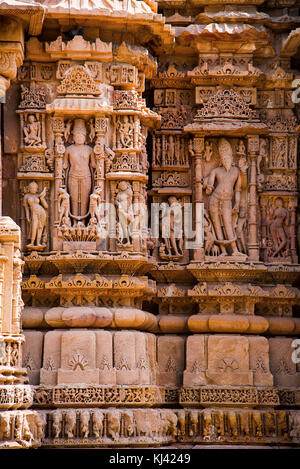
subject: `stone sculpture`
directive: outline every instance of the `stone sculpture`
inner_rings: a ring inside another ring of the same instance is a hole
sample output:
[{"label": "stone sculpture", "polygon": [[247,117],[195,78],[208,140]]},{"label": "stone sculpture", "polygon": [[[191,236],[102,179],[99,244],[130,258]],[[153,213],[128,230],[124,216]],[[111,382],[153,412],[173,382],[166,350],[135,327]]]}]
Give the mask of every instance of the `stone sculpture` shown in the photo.
[{"label": "stone sculpture", "polygon": [[35,147],[41,144],[41,129],[40,122],[37,121],[35,115],[31,114],[28,117],[28,122],[26,126],[25,124],[23,129],[24,133],[24,136],[25,134],[24,140],[27,146]]},{"label": "stone sculpture", "polygon": [[28,192],[24,196],[23,203],[26,215],[26,219],[28,223],[29,227],[29,235],[28,237],[30,241],[26,248],[44,248],[45,246],[46,233],[47,223],[47,213],[48,205],[45,199],[46,193],[46,189],[45,187],[41,193],[37,195],[38,190],[38,186],[36,182],[31,182],[28,187]]},{"label": "stone sculpture", "polygon": [[66,150],[64,157],[64,167],[66,174],[67,185],[70,196],[70,201],[72,216],[84,218],[88,215],[88,209],[89,197],[91,192],[93,180],[93,171],[95,168],[95,163],[94,154],[92,148],[85,144],[87,131],[85,121],[82,119],[75,119],[73,125],[73,132],[74,144],[70,145]]},{"label": "stone sculpture", "polygon": [[[209,198],[209,213],[214,229],[216,236],[215,242],[219,245],[222,255],[227,255],[227,246],[231,248],[233,255],[239,255],[240,253],[237,248],[233,218],[235,214],[238,214],[240,206],[241,180],[240,170],[233,165],[232,150],[230,143],[226,139],[221,139],[219,143],[219,153],[222,166],[212,170],[204,183],[204,187]],[[232,205],[232,200],[234,196],[234,205]]]}]

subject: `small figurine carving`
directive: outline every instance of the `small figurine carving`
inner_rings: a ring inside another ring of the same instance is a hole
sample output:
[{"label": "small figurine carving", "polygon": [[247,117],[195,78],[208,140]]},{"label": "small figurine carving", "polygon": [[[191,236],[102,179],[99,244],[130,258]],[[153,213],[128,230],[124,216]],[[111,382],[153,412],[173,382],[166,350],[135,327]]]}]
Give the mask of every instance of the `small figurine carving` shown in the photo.
[{"label": "small figurine carving", "polygon": [[52,422],[53,434],[54,439],[58,439],[60,435],[61,431],[62,423],[62,414],[60,410],[57,410],[53,412],[53,418]]},{"label": "small figurine carving", "polygon": [[18,345],[16,342],[12,344],[12,347],[10,357],[10,366],[16,367],[17,365],[18,367],[19,358],[19,354]]},{"label": "small figurine carving", "polygon": [[39,146],[41,143],[41,126],[39,121],[37,121],[35,115],[31,114],[28,117],[28,121],[26,125],[25,124],[23,129],[25,137],[24,138],[24,142],[28,145],[26,146],[34,147]]},{"label": "small figurine carving", "polygon": [[5,439],[9,439],[11,430],[10,419],[10,415],[8,414],[3,413],[1,416],[1,418],[0,422],[1,422],[0,426],[0,430],[2,433],[2,438]]},{"label": "small figurine carving", "polygon": [[126,437],[130,437],[134,435],[134,431],[135,427],[134,422],[133,412],[129,410],[123,412],[124,424],[124,432]]},{"label": "small figurine carving", "polygon": [[124,148],[128,148],[133,147],[134,135],[134,123],[132,120],[132,116],[123,115],[123,120],[120,119],[117,124],[118,148],[119,147]]},{"label": "small figurine carving", "polygon": [[269,225],[270,237],[272,241],[272,246],[273,250],[272,257],[281,256],[285,257],[289,254],[286,250],[289,240],[286,232],[288,225],[289,218],[289,214],[288,210],[284,207],[282,198],[278,197],[275,201],[275,207],[270,206],[269,213]]},{"label": "small figurine carving", "polygon": [[242,139],[240,139],[239,142],[236,152],[239,157],[241,158],[245,158],[246,156],[246,150],[245,145]]},{"label": "small figurine carving", "polygon": [[206,162],[209,162],[211,159],[213,151],[212,147],[212,143],[208,142],[210,141],[205,141],[204,150],[204,158]]},{"label": "small figurine carving", "polygon": [[194,410],[191,410],[189,413],[189,436],[197,436],[198,432],[198,411]]},{"label": "small figurine carving", "polygon": [[126,246],[131,245],[131,224],[134,218],[132,201],[133,197],[133,192],[130,183],[127,181],[121,181],[118,185],[117,194],[116,194],[114,203],[115,203],[117,211],[118,225],[118,240],[121,245]]},{"label": "small figurine carving", "polygon": [[237,417],[235,411],[229,411],[227,414],[227,421],[229,433],[231,437],[236,438],[237,438],[238,434],[237,427]]},{"label": "small figurine carving", "polygon": [[182,207],[180,203],[175,196],[169,196],[168,203],[161,203],[162,210],[161,215],[161,234],[164,244],[161,245],[160,253],[161,257],[164,256],[175,257],[179,258],[179,257],[183,256],[183,222]]},{"label": "small figurine carving", "polygon": [[68,410],[65,415],[65,433],[68,439],[70,439],[74,438],[75,434],[76,418],[76,412],[73,410]]},{"label": "small figurine carving", "polygon": [[58,206],[59,220],[59,224],[61,224],[64,219],[70,219],[70,195],[69,195],[64,187],[60,187],[58,191]]},{"label": "small figurine carving", "polygon": [[257,174],[260,175],[261,173],[261,164],[264,159],[266,166],[268,163],[267,144],[267,143],[266,139],[261,139],[260,141],[259,154],[257,158]]},{"label": "small figurine carving", "polygon": [[93,413],[92,418],[92,424],[93,432],[97,440],[98,439],[102,438],[103,429],[103,425],[104,417],[103,412],[97,410]]},{"label": "small figurine carving", "polygon": [[93,220],[94,223],[96,223],[100,224],[101,220],[100,215],[100,207],[102,200],[102,191],[100,187],[96,187],[93,192],[90,196],[89,209],[89,213],[91,217],[91,221]]},{"label": "small figurine carving", "polygon": [[113,411],[108,411],[107,415],[108,427],[107,432],[109,437],[111,437],[114,441],[118,441],[120,436],[120,431],[121,427],[120,422],[120,412],[117,410],[111,410]]},{"label": "small figurine carving", "polygon": [[29,248],[45,248],[45,243],[47,219],[47,213],[48,205],[45,199],[46,193],[46,186],[43,190],[38,196],[37,194],[38,190],[38,186],[36,182],[31,182],[28,187],[28,193],[24,197],[23,204],[25,209],[26,219],[29,224],[30,228],[30,236],[29,234],[30,243],[26,246]]},{"label": "small figurine carving", "polygon": [[252,412],[253,422],[253,426],[254,436],[258,437],[258,438],[262,437],[262,424],[261,413],[258,411],[254,411]]},{"label": "small figurine carving", "polygon": [[213,431],[212,418],[211,411],[207,409],[206,408],[203,412],[203,436],[204,440],[208,440],[211,438]]},{"label": "small figurine carving", "polygon": [[174,437],[177,435],[177,427],[178,419],[176,414],[170,410],[166,410],[165,412],[161,414],[161,434],[165,436],[170,435]]},{"label": "small figurine carving", "polygon": [[89,424],[90,414],[88,410],[84,410],[80,412],[80,422],[81,434],[83,439],[88,439],[89,433]]},{"label": "small figurine carving", "polygon": [[238,415],[240,416],[241,434],[244,438],[249,439],[250,432],[249,421],[249,412],[244,411],[246,412],[242,412]]}]

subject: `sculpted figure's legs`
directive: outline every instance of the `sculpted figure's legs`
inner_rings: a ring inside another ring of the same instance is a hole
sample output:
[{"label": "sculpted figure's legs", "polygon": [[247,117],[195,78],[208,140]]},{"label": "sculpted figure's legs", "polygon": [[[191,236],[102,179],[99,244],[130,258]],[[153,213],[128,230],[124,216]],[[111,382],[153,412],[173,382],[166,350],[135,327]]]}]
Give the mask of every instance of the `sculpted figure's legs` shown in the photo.
[{"label": "sculpted figure's legs", "polygon": [[[219,204],[219,200],[212,195],[210,199],[209,206],[209,213],[215,230],[216,236],[218,241],[222,241],[224,240],[223,233],[221,225],[220,212]],[[221,249],[221,253],[225,255],[227,254],[224,244],[220,244]]]},{"label": "sculpted figure's legs", "polygon": [[35,241],[38,228],[38,220],[36,216],[35,215],[32,219],[31,232],[31,237],[30,246],[33,246]]},{"label": "sculpted figure's legs", "polygon": [[179,256],[179,253],[177,247],[176,241],[174,235],[175,234],[171,232],[170,238],[171,244],[172,247],[176,256]]},{"label": "sculpted figure's legs", "polygon": [[164,243],[165,245],[166,253],[167,255],[171,255],[171,249],[170,242],[168,238],[163,238]]},{"label": "sculpted figure's legs", "polygon": [[277,234],[276,247],[277,247],[273,255],[274,257],[278,255],[283,249],[286,246],[287,242],[286,236],[284,231],[283,228],[276,228],[278,229]]},{"label": "sculpted figure's legs", "polygon": [[41,240],[43,232],[43,226],[40,226],[40,224],[37,230],[37,237],[36,235],[37,246],[40,246],[41,244]]},{"label": "sculpted figure's legs", "polygon": [[[232,205],[231,201],[225,200],[227,201],[223,201],[223,211],[222,209],[224,227],[228,240],[234,240],[236,237],[233,229],[232,210]],[[233,254],[239,254],[239,252],[236,245],[236,241],[232,241],[230,244],[233,252]]]},{"label": "sculpted figure's legs", "polygon": [[71,202],[71,206],[72,214],[76,216],[81,216],[85,215],[88,211],[89,197],[91,189],[91,181],[90,176],[82,177],[78,177],[69,175],[69,181],[68,188],[70,196]]}]

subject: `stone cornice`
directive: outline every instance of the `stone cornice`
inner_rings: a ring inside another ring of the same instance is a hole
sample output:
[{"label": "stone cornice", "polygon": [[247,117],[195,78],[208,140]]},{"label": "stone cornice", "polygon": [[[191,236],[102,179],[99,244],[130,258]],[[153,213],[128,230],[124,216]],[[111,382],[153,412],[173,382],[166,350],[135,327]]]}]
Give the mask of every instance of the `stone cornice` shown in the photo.
[{"label": "stone cornice", "polygon": [[28,30],[29,34],[35,36],[40,34],[42,29],[45,11],[45,7],[37,2],[25,2],[13,0],[4,0],[0,5],[0,12],[1,16],[12,16],[20,19],[28,25]]}]

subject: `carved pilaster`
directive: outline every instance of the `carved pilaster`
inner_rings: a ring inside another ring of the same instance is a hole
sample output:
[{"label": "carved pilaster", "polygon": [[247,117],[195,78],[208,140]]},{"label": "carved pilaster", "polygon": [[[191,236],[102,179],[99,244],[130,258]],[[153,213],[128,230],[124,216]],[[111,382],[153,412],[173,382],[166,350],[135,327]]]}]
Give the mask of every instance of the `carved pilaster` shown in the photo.
[{"label": "carved pilaster", "polygon": [[[203,221],[200,217],[201,213],[197,204],[202,203],[203,201],[203,192],[202,194],[203,186],[202,161],[204,150],[204,137],[194,136],[190,144],[190,152],[193,158],[194,164],[194,214],[196,215],[195,220],[195,230],[198,234],[202,229],[202,225]],[[204,248],[193,249],[193,260],[204,260]]]},{"label": "carved pilaster", "polygon": [[257,223],[257,158],[259,151],[259,137],[250,135],[246,138],[248,138],[248,154],[250,161],[250,173],[248,185],[249,187],[249,217],[248,221],[249,231],[249,238],[248,245],[249,255],[249,259],[253,261],[255,260],[259,260],[259,248],[258,244]]}]

